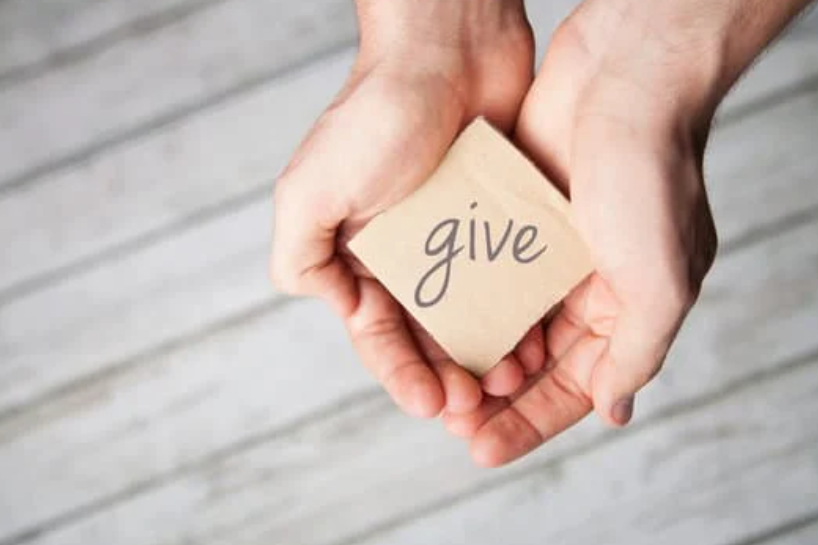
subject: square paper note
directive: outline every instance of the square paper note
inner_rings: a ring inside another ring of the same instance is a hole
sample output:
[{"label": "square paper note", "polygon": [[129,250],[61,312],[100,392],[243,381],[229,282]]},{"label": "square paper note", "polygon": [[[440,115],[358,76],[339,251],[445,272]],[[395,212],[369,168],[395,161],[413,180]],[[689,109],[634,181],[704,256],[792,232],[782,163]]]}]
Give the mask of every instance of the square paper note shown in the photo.
[{"label": "square paper note", "polygon": [[428,182],[399,204],[373,219],[349,244],[349,248],[460,365],[481,376],[515,347],[524,334],[592,270],[588,251],[573,228],[569,203],[535,167],[498,132],[481,118],[465,129]]}]

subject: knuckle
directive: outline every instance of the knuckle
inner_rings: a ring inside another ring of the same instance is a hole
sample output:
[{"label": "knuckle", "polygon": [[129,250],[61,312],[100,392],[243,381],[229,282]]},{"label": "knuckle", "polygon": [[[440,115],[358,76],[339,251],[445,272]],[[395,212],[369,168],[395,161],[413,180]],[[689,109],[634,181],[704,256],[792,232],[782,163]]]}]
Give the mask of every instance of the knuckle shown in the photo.
[{"label": "knuckle", "polygon": [[[582,386],[578,384],[575,378],[561,367],[558,365],[549,372],[550,384],[547,388],[544,381],[536,383],[539,387],[541,394],[552,398],[551,403],[557,403],[561,400],[569,400],[588,410],[593,406],[593,400],[591,396]],[[556,396],[548,396],[552,388],[562,395]]]}]

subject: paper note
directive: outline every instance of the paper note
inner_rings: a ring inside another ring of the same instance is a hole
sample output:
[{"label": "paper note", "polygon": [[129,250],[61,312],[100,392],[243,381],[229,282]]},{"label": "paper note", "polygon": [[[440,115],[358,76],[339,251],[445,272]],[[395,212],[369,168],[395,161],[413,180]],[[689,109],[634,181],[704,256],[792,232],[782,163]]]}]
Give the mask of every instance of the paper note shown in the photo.
[{"label": "paper note", "polygon": [[481,376],[512,350],[530,328],[592,271],[589,253],[573,227],[569,203],[523,154],[485,121],[479,118],[461,134],[430,179],[409,197],[375,218],[348,245],[352,252],[460,365]]}]

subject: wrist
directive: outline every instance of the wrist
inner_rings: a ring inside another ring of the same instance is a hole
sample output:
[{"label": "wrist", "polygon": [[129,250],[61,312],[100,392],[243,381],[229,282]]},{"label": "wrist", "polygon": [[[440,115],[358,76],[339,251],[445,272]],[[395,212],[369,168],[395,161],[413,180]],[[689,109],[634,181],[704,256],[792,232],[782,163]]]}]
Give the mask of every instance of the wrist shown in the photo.
[{"label": "wrist", "polygon": [[670,116],[675,119],[687,118],[689,124],[708,125],[717,106],[737,79],[763,50],[810,1],[805,0],[672,0],[657,2],[646,0],[609,0],[589,8],[584,5],[568,21],[571,32],[579,37],[595,76],[636,93],[630,100],[630,105],[655,104],[654,113]]},{"label": "wrist", "polygon": [[356,0],[359,24],[361,56],[376,61],[397,57],[418,63],[439,65],[441,61],[470,61],[478,58],[499,42],[506,43],[514,40],[530,42],[533,38],[525,13],[523,0],[423,0]]},{"label": "wrist", "polygon": [[511,130],[518,110],[533,78],[534,38],[525,13],[523,0],[356,0],[360,25],[360,47],[353,77],[375,77],[404,86],[409,85],[436,86],[441,88],[448,108],[460,108],[463,124],[478,115],[486,116],[504,130]]}]

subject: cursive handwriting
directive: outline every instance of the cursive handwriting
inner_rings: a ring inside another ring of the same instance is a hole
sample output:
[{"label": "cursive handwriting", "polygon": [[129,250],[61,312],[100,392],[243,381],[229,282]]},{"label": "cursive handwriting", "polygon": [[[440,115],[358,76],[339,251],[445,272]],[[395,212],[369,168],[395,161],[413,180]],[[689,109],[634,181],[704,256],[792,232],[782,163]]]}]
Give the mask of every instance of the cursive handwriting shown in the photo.
[{"label": "cursive handwriting", "polygon": [[[416,288],[414,296],[416,305],[422,308],[435,307],[445,296],[451,283],[453,262],[468,248],[468,261],[483,259],[491,263],[499,259],[515,231],[515,223],[513,219],[508,220],[499,236],[493,230],[489,222],[485,220],[480,222],[473,216],[468,222],[468,232],[466,244],[458,244],[461,224],[461,220],[456,218],[448,218],[435,225],[426,239],[424,249],[426,256],[438,259],[421,278]],[[516,230],[511,247],[511,256],[516,262],[524,265],[532,263],[546,252],[548,245],[535,247],[539,234],[538,227],[526,223]],[[478,226],[482,222],[485,251],[478,249],[479,241]],[[477,208],[479,203],[473,202],[469,208],[474,212]]]}]

